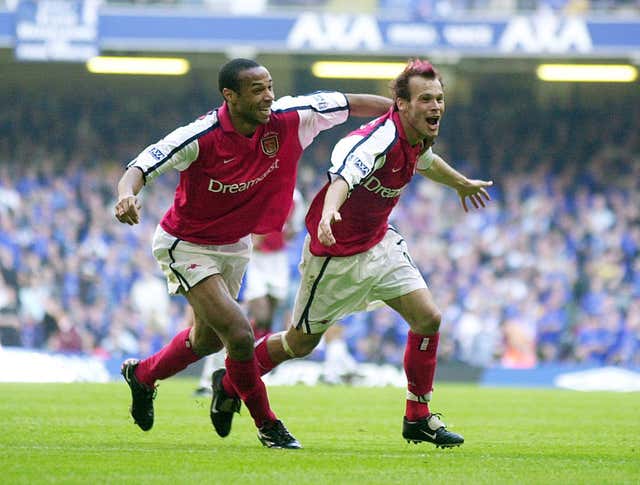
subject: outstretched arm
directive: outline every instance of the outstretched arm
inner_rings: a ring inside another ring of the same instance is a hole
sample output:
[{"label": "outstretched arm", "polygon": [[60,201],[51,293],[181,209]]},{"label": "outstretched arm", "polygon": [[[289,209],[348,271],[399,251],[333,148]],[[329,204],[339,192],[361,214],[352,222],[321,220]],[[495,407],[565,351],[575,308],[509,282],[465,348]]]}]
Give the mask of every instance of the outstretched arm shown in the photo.
[{"label": "outstretched arm", "polygon": [[469,179],[445,162],[439,155],[433,154],[433,160],[430,166],[426,169],[417,171],[422,175],[432,180],[450,187],[456,190],[458,194],[465,212],[469,210],[466,199],[469,198],[475,208],[485,207],[485,201],[491,200],[486,188],[492,185],[492,181]]},{"label": "outstretched arm", "polygon": [[394,102],[389,98],[377,95],[363,94],[345,94],[350,106],[350,115],[358,117],[377,117],[382,115],[388,111]]},{"label": "outstretched arm", "polygon": [[158,176],[173,168],[182,171],[187,169],[193,161],[197,159],[199,152],[199,142],[195,135],[211,125],[210,117],[205,116],[188,125],[176,129],[158,142],[147,147],[133,160],[129,163],[128,168],[117,184],[118,198],[114,212],[118,221],[132,225],[139,223],[141,206],[136,196],[145,184],[151,182]]},{"label": "outstretched arm", "polygon": [[119,222],[131,225],[139,223],[140,219],[139,213],[141,208],[140,202],[136,196],[140,191],[144,185],[144,178],[141,170],[136,167],[130,167],[121,178],[117,185],[118,193],[118,200],[114,208],[115,216]]},{"label": "outstretched arm", "polygon": [[332,232],[331,225],[332,223],[341,221],[341,216],[339,210],[347,198],[349,191],[349,187],[346,181],[341,176],[337,176],[329,186],[325,196],[321,219],[318,226],[318,238],[321,243],[326,246],[332,246],[336,241]]}]

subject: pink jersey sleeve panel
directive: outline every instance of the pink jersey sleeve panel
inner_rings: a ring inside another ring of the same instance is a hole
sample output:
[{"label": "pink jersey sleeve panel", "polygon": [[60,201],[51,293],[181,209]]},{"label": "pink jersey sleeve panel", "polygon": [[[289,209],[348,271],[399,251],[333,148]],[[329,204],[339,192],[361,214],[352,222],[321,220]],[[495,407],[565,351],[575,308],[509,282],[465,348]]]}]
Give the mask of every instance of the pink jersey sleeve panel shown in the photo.
[{"label": "pink jersey sleeve panel", "polygon": [[199,157],[199,144],[198,139],[208,133],[219,125],[215,110],[187,125],[178,128],[156,143],[148,146],[132,161],[127,166],[141,169],[146,183],[172,168],[183,172]]},{"label": "pink jersey sleeve panel", "polygon": [[349,113],[349,105],[346,96],[339,92],[316,92],[311,94],[293,97],[289,96],[278,99],[272,106],[273,112],[284,112],[297,111],[299,118],[298,135],[302,149],[308,147],[316,136],[322,131],[343,123],[347,120]]},{"label": "pink jersey sleeve panel", "polygon": [[430,146],[429,149],[424,152],[418,159],[416,167],[416,170],[426,170],[430,167],[434,160],[434,154]]},{"label": "pink jersey sleeve panel", "polygon": [[391,119],[387,119],[384,123],[377,123],[371,126],[371,130],[361,129],[346,137],[335,145],[331,158],[331,166],[328,173],[331,180],[339,175],[348,183],[350,191],[357,186],[373,172],[384,165],[388,152],[398,139],[396,127]]}]

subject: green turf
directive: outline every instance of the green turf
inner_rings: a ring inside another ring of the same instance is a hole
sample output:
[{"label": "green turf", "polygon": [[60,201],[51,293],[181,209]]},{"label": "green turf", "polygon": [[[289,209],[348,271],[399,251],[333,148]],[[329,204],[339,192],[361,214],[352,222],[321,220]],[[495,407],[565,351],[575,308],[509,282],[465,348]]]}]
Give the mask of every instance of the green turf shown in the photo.
[{"label": "green turf", "polygon": [[175,378],[161,384],[156,402],[156,424],[150,432],[141,432],[128,417],[129,392],[124,383],[98,384],[0,384],[0,483],[124,484],[165,483],[179,484],[206,483],[264,485],[273,483],[326,485],[345,484],[486,483],[597,484],[640,483],[640,393],[585,393],[551,390],[494,389],[442,384],[436,389],[432,409],[443,412],[449,427],[465,436],[466,442],[461,448],[442,450],[426,444],[407,444],[400,435],[404,391],[400,388],[276,387],[269,389],[273,407],[293,434],[303,443],[304,450],[272,450],[261,447],[246,409],[235,419],[230,437],[219,439],[208,421],[208,401],[190,397],[196,381]]}]

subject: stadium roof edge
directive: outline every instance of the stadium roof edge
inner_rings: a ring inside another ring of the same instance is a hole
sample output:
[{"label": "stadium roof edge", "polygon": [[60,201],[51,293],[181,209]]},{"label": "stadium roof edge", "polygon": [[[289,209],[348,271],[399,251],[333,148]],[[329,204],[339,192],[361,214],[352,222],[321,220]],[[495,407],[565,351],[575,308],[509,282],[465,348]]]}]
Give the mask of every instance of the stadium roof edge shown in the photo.
[{"label": "stadium roof edge", "polygon": [[201,10],[140,7],[106,6],[81,16],[69,12],[68,27],[62,33],[54,21],[33,11],[21,12],[0,11],[0,47],[16,48],[16,58],[40,60],[83,60],[106,50],[125,50],[129,52],[224,52],[230,48],[252,48],[258,52],[374,56],[402,56],[435,53],[468,57],[576,58],[627,58],[638,60],[640,53],[640,16],[631,19],[615,17],[561,17],[553,15],[515,16],[500,19],[469,16],[420,22],[377,18],[371,15],[329,14],[308,12],[295,15],[239,15],[203,14]]}]

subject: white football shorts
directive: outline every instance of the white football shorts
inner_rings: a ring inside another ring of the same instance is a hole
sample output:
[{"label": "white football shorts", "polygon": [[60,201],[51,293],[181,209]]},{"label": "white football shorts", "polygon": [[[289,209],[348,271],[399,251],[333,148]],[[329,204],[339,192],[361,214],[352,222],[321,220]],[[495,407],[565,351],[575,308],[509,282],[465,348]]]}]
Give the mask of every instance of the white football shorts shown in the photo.
[{"label": "white football shorts", "polygon": [[287,251],[283,250],[270,252],[263,252],[255,250],[248,265],[243,296],[243,300],[251,300],[262,297],[267,295],[280,300],[285,300],[288,294],[290,281],[289,272],[289,263]]},{"label": "white football shorts", "polygon": [[169,294],[184,294],[204,278],[216,274],[220,274],[225,282],[232,297],[237,298],[241,285],[242,279],[252,252],[251,236],[246,236],[236,243],[224,245],[206,245],[194,244],[175,237],[168,233],[158,225],[154,235],[152,246],[154,255],[167,279]]},{"label": "white football shorts", "polygon": [[309,250],[310,237],[306,237],[301,261],[299,266],[301,277],[293,312],[293,324],[307,334],[323,333],[332,324],[347,315],[362,311],[369,311],[383,305],[384,301],[402,296],[427,286],[420,272],[412,261],[403,237],[390,226],[385,236],[377,245],[362,253],[345,257],[320,257],[312,255]]}]

